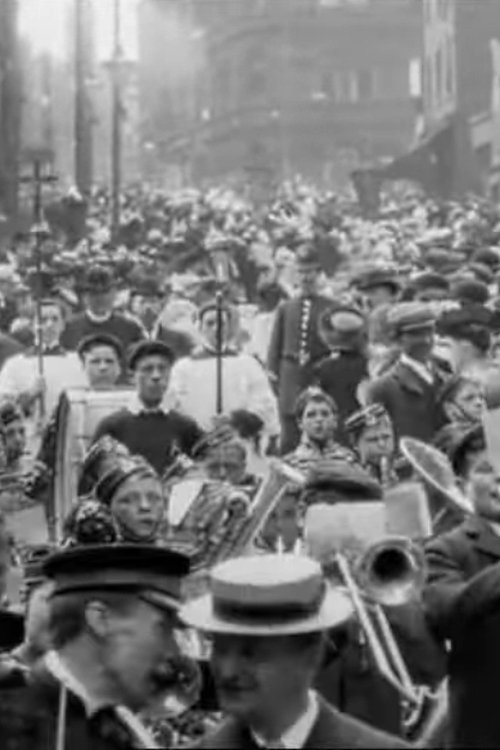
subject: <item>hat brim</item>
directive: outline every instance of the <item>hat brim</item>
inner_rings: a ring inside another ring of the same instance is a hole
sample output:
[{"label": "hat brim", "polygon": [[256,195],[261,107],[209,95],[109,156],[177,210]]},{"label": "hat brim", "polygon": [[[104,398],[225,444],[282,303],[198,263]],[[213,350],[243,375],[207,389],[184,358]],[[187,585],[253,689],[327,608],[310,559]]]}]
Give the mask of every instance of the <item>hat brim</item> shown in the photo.
[{"label": "hat brim", "polygon": [[229,618],[223,617],[216,613],[213,606],[213,598],[211,594],[203,596],[184,605],[179,612],[180,619],[187,625],[203,632],[214,634],[240,635],[260,637],[270,637],[296,635],[327,631],[343,624],[352,617],[354,610],[350,599],[345,593],[330,586],[319,611],[313,615],[287,622],[273,622],[271,614],[267,622],[253,620],[242,617]]}]

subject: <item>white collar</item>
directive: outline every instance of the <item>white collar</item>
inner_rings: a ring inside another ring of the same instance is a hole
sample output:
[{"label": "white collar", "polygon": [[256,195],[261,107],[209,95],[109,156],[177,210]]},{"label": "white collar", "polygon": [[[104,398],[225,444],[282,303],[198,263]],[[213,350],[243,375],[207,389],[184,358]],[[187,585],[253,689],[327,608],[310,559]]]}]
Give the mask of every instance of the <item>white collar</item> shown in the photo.
[{"label": "white collar", "polygon": [[106,322],[110,320],[114,314],[113,311],[104,315],[97,315],[92,312],[88,309],[84,312],[90,321],[97,324]]},{"label": "white collar", "polygon": [[[276,744],[283,747],[287,750],[299,750],[304,747],[317,720],[319,712],[319,702],[315,691],[309,691],[308,704],[305,711],[288,730],[285,731],[277,741]],[[256,744],[261,748],[265,748],[270,746],[270,742],[251,729],[251,733]]]},{"label": "white collar", "polygon": [[434,378],[432,373],[426,365],[410,357],[406,354],[402,353],[399,361],[411,369],[422,379],[427,383],[431,385],[434,384]]},{"label": "white collar", "polygon": [[99,709],[103,708],[90,694],[81,681],[71,672],[69,668],[63,661],[59,653],[53,650],[47,653],[44,659],[45,666],[54,678],[71,693],[80,699],[84,706],[87,718],[89,718],[96,713]]},{"label": "white collar", "polygon": [[[59,653],[53,650],[47,653],[44,659],[45,666],[54,678],[68,691],[80,699],[84,707],[88,719],[107,706],[99,705],[93,698],[80,680],[74,675],[63,661]],[[158,748],[152,737],[139,719],[131,710],[124,706],[112,706],[118,717],[139,741],[139,747],[150,748]]]},{"label": "white collar", "polygon": [[166,416],[170,410],[165,402],[165,398],[157,407],[152,409],[145,406],[140,400],[137,394],[134,394],[127,406],[129,412],[136,416],[142,414],[153,414],[162,413]]}]

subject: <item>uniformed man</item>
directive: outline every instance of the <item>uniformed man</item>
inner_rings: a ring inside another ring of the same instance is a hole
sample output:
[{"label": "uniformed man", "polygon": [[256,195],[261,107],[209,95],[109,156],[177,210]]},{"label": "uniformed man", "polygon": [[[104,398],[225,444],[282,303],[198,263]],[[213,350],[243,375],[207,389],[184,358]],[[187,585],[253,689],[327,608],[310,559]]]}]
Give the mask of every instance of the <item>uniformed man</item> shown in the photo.
[{"label": "uniformed man", "polygon": [[25,684],[0,690],[0,747],[19,750],[44,750],[72,747],[84,750],[113,750],[156,747],[154,741],[135,714],[158,700],[176,684],[179,653],[175,633],[182,578],[190,571],[188,559],[169,550],[139,546],[117,545],[68,549],[51,556],[45,563],[45,574],[55,583],[51,603],[51,640],[54,648],[48,652],[38,670],[33,670]]},{"label": "uniformed man", "polygon": [[318,295],[318,282],[321,270],[317,253],[311,245],[304,245],[297,250],[296,259],[300,285],[300,293],[298,297],[283,302],[277,309],[270,341],[268,356],[268,369],[278,397],[281,423],[281,453],[285,454],[293,450],[299,442],[300,434],[295,415],[295,403],[300,392],[314,382],[314,365],[328,355],[328,349],[320,336],[318,323],[320,315],[326,308],[331,306],[331,299]]}]

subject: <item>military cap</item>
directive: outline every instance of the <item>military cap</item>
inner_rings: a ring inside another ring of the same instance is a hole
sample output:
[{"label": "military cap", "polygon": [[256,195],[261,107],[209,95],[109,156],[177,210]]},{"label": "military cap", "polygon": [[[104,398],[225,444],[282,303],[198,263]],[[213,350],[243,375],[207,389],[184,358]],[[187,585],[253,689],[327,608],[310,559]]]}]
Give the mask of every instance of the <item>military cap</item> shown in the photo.
[{"label": "military cap", "polygon": [[110,291],[115,285],[112,271],[108,268],[102,265],[97,265],[91,267],[86,274],[83,283],[83,291],[90,293],[105,293]]},{"label": "military cap", "polygon": [[80,358],[83,359],[88,352],[97,347],[105,346],[110,348],[115,352],[118,359],[122,363],[124,355],[123,347],[120,341],[114,336],[105,332],[98,332],[84,337],[79,344],[77,351]]},{"label": "military cap", "polygon": [[462,279],[451,284],[451,297],[457,300],[464,304],[473,304],[484,305],[488,300],[490,296],[488,286],[483,282],[473,279]]},{"label": "military cap", "polygon": [[319,254],[314,246],[309,243],[303,243],[297,248],[295,256],[296,264],[300,266],[309,266],[320,267],[321,263]]},{"label": "military cap", "polygon": [[289,554],[281,555],[264,555],[229,560],[214,567],[210,574],[209,594],[195,599],[184,606],[180,612],[180,617],[187,625],[205,632],[260,637],[290,636],[325,631],[341,624],[349,619],[353,611],[349,598],[338,589],[326,585],[320,565],[308,557]]},{"label": "military cap", "polygon": [[435,316],[430,307],[424,303],[414,302],[405,302],[397,305],[390,311],[388,318],[388,323],[393,329],[396,336],[408,331],[419,330],[429,328],[433,328],[435,324]]},{"label": "military cap", "polygon": [[375,268],[367,271],[355,279],[354,283],[360,291],[368,291],[377,287],[386,286],[392,289],[396,293],[400,288],[400,283],[395,272],[391,269]]},{"label": "military cap", "polygon": [[31,589],[42,583],[45,579],[43,571],[44,560],[56,551],[55,545],[43,544],[30,547],[22,557],[23,573],[23,580],[25,586]]},{"label": "military cap", "polygon": [[309,496],[315,492],[325,491],[334,496],[334,502],[340,499],[365,500],[379,500],[382,496],[382,490],[379,484],[359,465],[348,463],[346,461],[325,459],[317,462],[310,470],[307,476],[304,488],[306,503]]},{"label": "military cap", "polygon": [[438,289],[447,292],[449,289],[449,282],[442,274],[432,271],[428,271],[420,274],[412,279],[410,283],[412,287],[415,291],[423,291],[431,289]]},{"label": "military cap", "polygon": [[171,364],[173,364],[175,360],[175,354],[171,348],[161,341],[155,340],[142,340],[132,347],[129,356],[128,365],[131,370],[135,370],[141,360],[150,356],[160,356],[167,360]]},{"label": "military cap", "polygon": [[99,501],[106,505],[110,505],[115,494],[125,481],[133,477],[147,477],[159,480],[157,473],[143,457],[137,456],[115,456],[114,463],[99,480],[95,487],[95,495]]},{"label": "military cap", "polygon": [[353,437],[357,436],[366,428],[373,427],[386,420],[390,421],[390,417],[385,407],[380,404],[374,403],[356,412],[344,422],[344,429],[347,434]]},{"label": "military cap", "polygon": [[0,429],[6,427],[12,423],[19,420],[22,421],[23,419],[23,415],[21,411],[15,403],[7,402],[0,405]]},{"label": "military cap", "polygon": [[71,547],[58,552],[46,559],[43,570],[46,577],[54,582],[54,596],[58,596],[80,592],[111,591],[136,592],[156,606],[168,610],[176,609],[181,605],[183,579],[190,573],[190,560],[187,556],[165,548],[139,544],[92,545]]}]

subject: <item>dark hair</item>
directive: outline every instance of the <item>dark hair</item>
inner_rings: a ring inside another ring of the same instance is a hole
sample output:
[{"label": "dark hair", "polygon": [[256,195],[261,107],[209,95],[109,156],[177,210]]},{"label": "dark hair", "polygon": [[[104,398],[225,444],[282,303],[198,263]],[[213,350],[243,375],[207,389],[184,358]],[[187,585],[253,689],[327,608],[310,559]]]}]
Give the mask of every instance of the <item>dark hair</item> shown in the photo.
[{"label": "dark hair", "polygon": [[311,387],[302,391],[296,400],[294,407],[294,414],[297,420],[301,420],[308,404],[312,402],[315,403],[326,403],[331,409],[334,414],[338,414],[338,408],[334,400],[324,391],[318,387]]},{"label": "dark hair", "polygon": [[111,348],[115,353],[121,366],[123,366],[124,356],[124,350],[122,345],[118,339],[113,335],[103,332],[90,335],[86,337],[79,343],[77,351],[82,362],[86,354],[96,347],[101,346],[105,346]]},{"label": "dark hair", "polygon": [[62,648],[78,638],[85,630],[85,621],[86,609],[91,602],[100,602],[113,611],[120,613],[124,613],[130,610],[135,600],[136,591],[132,589],[125,589],[120,591],[112,590],[95,590],[61,594],[54,593],[51,599],[50,626],[51,641],[55,649]]}]

